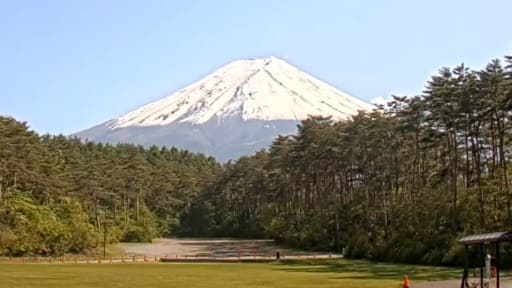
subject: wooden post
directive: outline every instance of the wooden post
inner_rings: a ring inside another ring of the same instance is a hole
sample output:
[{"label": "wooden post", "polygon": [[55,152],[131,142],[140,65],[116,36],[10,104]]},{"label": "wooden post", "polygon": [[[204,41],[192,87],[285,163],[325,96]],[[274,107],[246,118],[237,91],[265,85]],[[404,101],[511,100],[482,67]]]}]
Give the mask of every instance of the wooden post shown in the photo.
[{"label": "wooden post", "polygon": [[463,277],[463,283],[461,283],[461,286],[466,284],[469,278],[469,247],[466,243],[465,248],[465,259]]},{"label": "wooden post", "polygon": [[78,258],[76,255],[74,258],[74,264],[77,264],[78,262]]},{"label": "wooden post", "polygon": [[135,254],[132,258],[132,262],[135,263],[136,262],[136,258]]},{"label": "wooden post", "polygon": [[101,257],[99,255],[97,259],[99,265],[100,264],[102,263]]},{"label": "wooden post", "polygon": [[125,257],[123,254],[121,258],[121,263],[125,263]]},{"label": "wooden post", "polygon": [[0,175],[0,203],[2,203],[3,196],[2,192],[3,186],[3,175]]},{"label": "wooden post", "polygon": [[484,245],[482,242],[480,245],[480,280],[480,287],[483,288],[484,288],[483,277],[485,262],[484,249]]},{"label": "wooden post", "polygon": [[109,264],[112,264],[112,256],[109,256]]},{"label": "wooden post", "polygon": [[496,271],[496,288],[499,288],[500,286],[500,266],[500,256],[499,247],[499,243],[497,240],[496,245],[496,265],[495,263]]}]

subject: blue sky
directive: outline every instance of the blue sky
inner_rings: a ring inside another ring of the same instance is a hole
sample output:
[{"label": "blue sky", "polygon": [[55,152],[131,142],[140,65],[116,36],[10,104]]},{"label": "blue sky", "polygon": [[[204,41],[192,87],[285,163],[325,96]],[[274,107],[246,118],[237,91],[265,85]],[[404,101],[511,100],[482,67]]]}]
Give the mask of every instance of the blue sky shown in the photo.
[{"label": "blue sky", "polygon": [[443,66],[451,66],[464,62],[474,68],[481,68],[491,59],[512,53],[512,34],[510,30],[511,1],[473,0],[389,1],[258,0],[174,1],[82,0],[32,0],[0,0],[0,113],[28,122],[31,127],[41,133],[71,133],[98,124],[165,95],[197,80],[234,59],[274,56],[283,58],[309,73],[355,96],[369,101],[374,98],[419,93],[430,76]]}]

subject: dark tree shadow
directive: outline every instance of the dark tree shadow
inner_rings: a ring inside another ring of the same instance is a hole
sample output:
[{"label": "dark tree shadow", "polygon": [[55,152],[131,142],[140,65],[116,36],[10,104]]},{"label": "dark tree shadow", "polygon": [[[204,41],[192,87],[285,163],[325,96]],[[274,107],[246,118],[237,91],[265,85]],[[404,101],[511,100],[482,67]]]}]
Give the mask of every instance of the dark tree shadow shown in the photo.
[{"label": "dark tree shadow", "polygon": [[192,256],[197,256],[201,257],[205,256],[220,257],[218,258],[227,257],[235,257],[239,256],[244,257],[255,256],[274,257],[277,251],[285,258],[288,256],[310,256],[314,254],[313,252],[306,252],[292,249],[275,244],[273,240],[253,240],[217,239],[214,241],[208,241],[208,239],[188,239],[180,241],[180,244],[184,246],[191,246],[197,249],[199,251]]},{"label": "dark tree shadow", "polygon": [[311,261],[307,260],[297,261],[285,261],[280,263],[275,269],[293,272],[330,273],[336,273],[340,275],[334,278],[345,279],[382,279],[397,280],[402,279],[406,273],[412,279],[419,281],[427,281],[453,279],[458,279],[462,274],[462,269],[456,268],[428,266],[406,265],[402,264],[382,263],[359,260],[352,260],[340,259],[338,260],[317,260]]}]

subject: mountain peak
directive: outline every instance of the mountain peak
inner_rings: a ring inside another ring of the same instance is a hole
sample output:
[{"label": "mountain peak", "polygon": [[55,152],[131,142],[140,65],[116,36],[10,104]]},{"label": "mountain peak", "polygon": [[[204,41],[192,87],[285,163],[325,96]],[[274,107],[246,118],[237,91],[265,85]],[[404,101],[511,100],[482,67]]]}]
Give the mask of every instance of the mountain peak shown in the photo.
[{"label": "mountain peak", "polygon": [[241,116],[243,120],[304,120],[310,115],[332,116],[335,120],[343,120],[348,118],[359,110],[370,110],[372,106],[333,87],[300,70],[283,60],[274,56],[265,58],[239,60],[229,63],[202,79],[166,97],[143,106],[112,121],[110,125],[111,129],[136,126],[159,126],[174,123],[186,123],[201,124],[216,118],[221,119],[234,116]]},{"label": "mountain peak", "polygon": [[361,110],[371,110],[373,106],[347,94],[319,80],[277,57],[239,60],[231,62],[196,82],[168,96],[143,106],[120,117],[75,134],[82,139],[111,143],[130,143],[148,146],[155,145],[180,148],[211,155],[222,161],[238,158],[243,155],[248,155],[269,146],[277,135],[296,134],[298,122],[311,116],[330,116],[335,120],[345,120]]}]

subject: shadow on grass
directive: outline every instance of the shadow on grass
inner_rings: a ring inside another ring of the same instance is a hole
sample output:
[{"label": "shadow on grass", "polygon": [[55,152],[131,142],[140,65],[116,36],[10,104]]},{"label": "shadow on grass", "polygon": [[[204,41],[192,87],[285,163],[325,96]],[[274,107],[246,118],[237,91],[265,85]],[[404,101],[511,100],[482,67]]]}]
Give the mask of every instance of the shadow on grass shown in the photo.
[{"label": "shadow on grass", "polygon": [[294,256],[313,255],[313,252],[300,251],[287,247],[276,244],[273,240],[229,239],[215,239],[215,241],[210,241],[207,239],[182,239],[178,244],[185,246],[189,246],[200,249],[194,256],[206,256],[211,255],[215,257],[233,257],[240,256],[244,257],[251,256],[267,256],[274,257],[277,251],[280,251],[281,255]]},{"label": "shadow on grass", "polygon": [[341,279],[372,279],[395,280],[403,279],[404,275],[407,274],[409,278],[418,281],[427,281],[453,279],[457,279],[461,277],[462,273],[462,269],[442,267],[409,265],[373,262],[361,260],[353,260],[342,259],[338,260],[289,261],[281,262],[277,269],[293,272],[332,273],[338,274],[334,278]]}]

